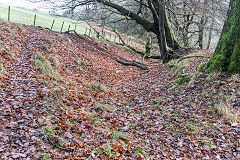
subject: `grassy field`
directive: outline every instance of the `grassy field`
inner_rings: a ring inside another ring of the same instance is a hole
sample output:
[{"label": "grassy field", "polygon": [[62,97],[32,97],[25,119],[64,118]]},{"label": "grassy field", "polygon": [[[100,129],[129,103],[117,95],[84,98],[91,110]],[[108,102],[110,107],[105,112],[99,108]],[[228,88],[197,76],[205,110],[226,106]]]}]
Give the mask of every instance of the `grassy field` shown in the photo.
[{"label": "grassy field", "polygon": [[[72,20],[67,18],[56,16],[49,15],[44,13],[37,12],[30,10],[17,8],[11,7],[11,12],[10,21],[16,23],[22,24],[33,25],[34,23],[34,18],[35,14],[37,16],[36,21],[36,26],[41,26],[47,28],[51,28],[51,26],[54,19],[55,21],[53,28],[54,31],[60,31],[61,29],[62,23],[64,22],[63,30],[61,31],[67,31],[70,24],[70,30],[75,28],[75,24],[77,33],[82,34],[84,34],[86,28],[89,28],[87,24],[85,22]],[[8,20],[8,6],[7,6],[0,4],[0,19],[2,19],[6,21]]]},{"label": "grassy field", "polygon": [[[64,32],[68,30],[69,24],[70,26],[70,30],[74,30],[76,25],[76,32],[79,34],[89,34],[89,30],[88,29],[86,33],[86,28],[90,29],[89,25],[86,22],[82,21],[78,21],[63,17],[50,15],[45,13],[38,12],[26,9],[11,7],[10,18],[10,22],[29,25],[34,25],[34,17],[36,14],[36,26],[40,26],[46,28],[51,28],[53,20],[55,20],[52,30],[56,31],[60,31],[63,23],[64,21],[64,25],[62,31]],[[1,4],[0,5],[0,19],[2,19],[6,21],[8,20],[8,6]],[[109,30],[108,32],[105,28],[104,30],[106,33],[106,30],[108,34],[105,35],[106,38],[109,39],[111,38],[112,42],[114,39],[114,37],[109,36]],[[96,36],[92,29],[91,34],[89,36],[93,37],[97,37]],[[102,29],[94,25],[100,33]],[[117,41],[120,42],[118,38],[117,37]]]}]

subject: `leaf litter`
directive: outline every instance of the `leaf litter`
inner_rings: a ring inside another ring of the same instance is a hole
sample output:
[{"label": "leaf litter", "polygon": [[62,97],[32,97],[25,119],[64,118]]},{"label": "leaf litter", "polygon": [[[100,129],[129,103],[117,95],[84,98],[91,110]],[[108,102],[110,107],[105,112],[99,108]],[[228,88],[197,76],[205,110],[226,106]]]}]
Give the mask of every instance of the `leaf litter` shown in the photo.
[{"label": "leaf litter", "polygon": [[[65,33],[61,33],[31,26],[22,25],[0,21],[1,25],[0,32],[0,116],[0,159],[145,159],[239,159],[240,144],[239,131],[239,114],[233,123],[229,117],[225,115],[217,106],[227,104],[233,107],[235,113],[239,112],[240,86],[239,74],[232,76],[222,73],[207,75],[201,72],[195,78],[190,85],[173,83],[179,75],[175,74],[177,69],[163,63],[159,60],[145,60],[144,62],[150,70],[144,71],[132,66],[125,66],[115,61],[114,58],[141,61],[141,57],[124,49],[100,40],[95,40],[85,36],[80,37]],[[184,68],[184,74],[191,75],[200,64],[207,61],[212,53],[203,50],[184,51],[186,55],[195,52],[208,56],[188,59]]]}]

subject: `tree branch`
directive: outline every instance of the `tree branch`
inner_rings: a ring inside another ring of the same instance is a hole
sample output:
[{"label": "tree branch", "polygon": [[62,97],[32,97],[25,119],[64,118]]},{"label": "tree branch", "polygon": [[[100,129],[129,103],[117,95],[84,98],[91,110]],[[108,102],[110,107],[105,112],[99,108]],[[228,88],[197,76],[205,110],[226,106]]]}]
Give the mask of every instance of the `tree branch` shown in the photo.
[{"label": "tree branch", "polygon": [[102,4],[112,8],[116,9],[121,15],[129,17],[134,20],[136,21],[136,23],[140,24],[146,31],[150,31],[154,32],[154,24],[151,22],[143,18],[137,14],[119,5],[114,3],[107,0],[96,0],[97,2],[102,3]]}]

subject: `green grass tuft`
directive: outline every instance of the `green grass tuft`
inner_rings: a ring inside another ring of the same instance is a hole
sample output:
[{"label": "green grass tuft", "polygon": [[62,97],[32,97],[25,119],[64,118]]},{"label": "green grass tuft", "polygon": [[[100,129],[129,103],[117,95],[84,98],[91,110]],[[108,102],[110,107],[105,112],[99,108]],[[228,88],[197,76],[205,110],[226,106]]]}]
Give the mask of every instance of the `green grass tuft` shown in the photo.
[{"label": "green grass tuft", "polygon": [[108,91],[107,87],[103,84],[98,82],[94,82],[89,84],[89,88],[95,91],[105,92],[109,92]]},{"label": "green grass tuft", "polygon": [[53,67],[49,61],[43,54],[39,52],[38,54],[37,52],[37,56],[35,61],[34,62],[37,68],[43,73],[53,77],[57,80],[61,77],[59,73],[54,71]]}]

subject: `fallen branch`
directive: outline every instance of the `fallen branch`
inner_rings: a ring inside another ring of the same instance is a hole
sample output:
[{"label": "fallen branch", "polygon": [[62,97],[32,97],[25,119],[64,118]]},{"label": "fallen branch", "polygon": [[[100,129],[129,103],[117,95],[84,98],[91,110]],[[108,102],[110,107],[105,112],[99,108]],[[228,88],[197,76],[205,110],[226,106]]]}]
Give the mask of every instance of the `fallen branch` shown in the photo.
[{"label": "fallen branch", "polygon": [[139,62],[132,60],[134,61],[123,61],[119,59],[115,58],[113,59],[120,63],[124,65],[128,65],[135,66],[143,70],[148,70],[150,69],[143,64]]}]

